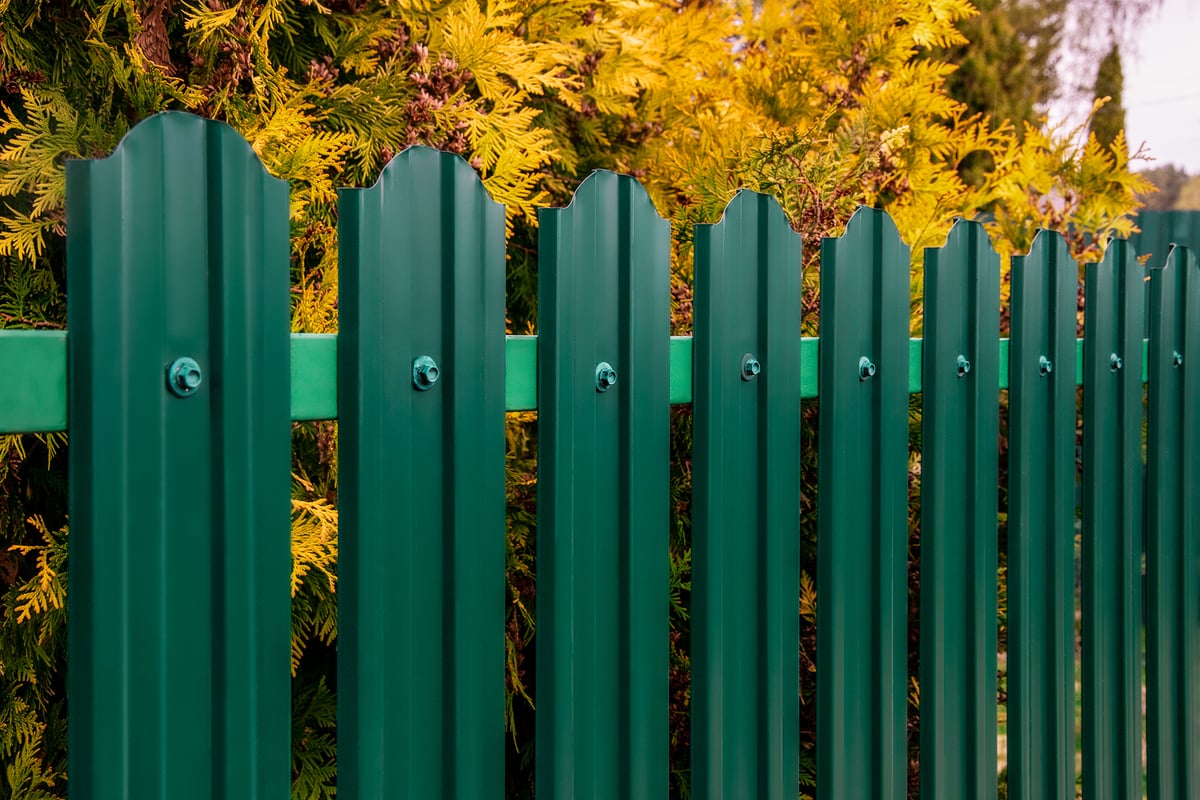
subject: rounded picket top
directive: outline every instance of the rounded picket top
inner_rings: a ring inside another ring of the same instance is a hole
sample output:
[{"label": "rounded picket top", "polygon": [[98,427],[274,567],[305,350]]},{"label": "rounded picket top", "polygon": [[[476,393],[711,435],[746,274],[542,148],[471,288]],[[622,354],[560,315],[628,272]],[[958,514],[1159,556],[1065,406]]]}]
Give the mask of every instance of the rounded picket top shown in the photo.
[{"label": "rounded picket top", "polygon": [[[884,278],[893,291],[901,291],[899,286],[892,286],[894,273],[903,272],[907,285],[911,269],[910,248],[904,243],[894,222],[886,211],[860,205],[849,221],[841,237],[823,237],[821,245],[822,308],[831,307],[825,295],[825,286],[835,274],[842,277],[844,285],[869,283]],[[823,309],[822,320],[826,317]]]},{"label": "rounded picket top", "polygon": [[[272,174],[246,139],[226,122],[209,119],[183,111],[163,111],[143,119],[126,132],[109,156],[93,159],[74,159],[67,161],[66,168],[69,176],[80,171],[115,169],[115,165],[129,161],[151,163],[157,156],[164,165],[163,174],[169,174],[173,188],[186,181],[186,166],[195,163],[198,156],[219,152],[227,160],[241,155],[248,169],[252,163],[268,181],[287,187],[287,181]],[[185,166],[183,171],[172,168],[179,165]]]},{"label": "rounded picket top", "polygon": [[956,247],[971,247],[985,244],[988,252],[1000,256],[986,230],[984,224],[979,221],[956,217],[942,245],[938,247],[925,247],[927,262],[931,253],[946,251]]},{"label": "rounded picket top", "polygon": [[[924,248],[924,259],[922,325],[928,347],[930,334],[944,335],[952,329],[957,351],[966,347],[968,316],[973,320],[971,324],[983,324],[985,329],[999,330],[1000,284],[1000,257],[981,223],[960,218],[955,220],[942,246]],[[990,299],[984,304],[989,310],[979,307],[965,315],[967,308],[975,308],[981,287]]]},{"label": "rounded picket top", "polygon": [[1147,257],[1149,265],[1161,266],[1169,252],[1171,244],[1188,244],[1194,247],[1200,245],[1200,212],[1178,210],[1153,212],[1144,210],[1137,217],[1139,231],[1131,235],[1130,240],[1134,245],[1139,256]]},{"label": "rounded picket top", "polygon": [[1043,251],[1051,248],[1069,253],[1066,241],[1061,232],[1044,228],[1038,228],[1028,250],[1024,257],[1031,258]]},{"label": "rounded picket top", "polygon": [[[1049,280],[1065,282],[1069,284],[1078,282],[1078,263],[1072,255],[1065,239],[1060,232],[1040,228],[1035,235],[1028,252],[1023,255],[1014,255],[1011,259],[1011,270],[1015,296],[1017,286],[1033,286],[1035,281],[1042,282]],[[1016,303],[1013,310],[1014,318],[1021,316],[1023,303]],[[1050,284],[1046,283],[1042,288],[1048,299],[1051,295]],[[1071,290],[1069,300],[1074,307],[1076,292]],[[1061,271],[1063,277],[1057,277]]]},{"label": "rounded picket top", "polygon": [[[1139,260],[1134,244],[1131,240],[1113,235],[1108,240],[1101,260],[1084,264],[1086,280],[1095,280],[1094,276],[1103,276],[1104,281],[1118,281],[1117,274],[1136,274],[1138,283],[1142,284],[1149,277],[1151,267],[1142,264]],[[1165,262],[1157,268],[1165,267]],[[1139,292],[1144,291],[1144,287]]]},{"label": "rounded picket top", "polygon": [[461,155],[440,150],[423,145],[412,145],[396,154],[384,165],[374,183],[366,187],[347,187],[338,189],[339,200],[369,192],[398,192],[408,197],[428,199],[432,187],[453,185],[459,192],[473,186],[485,196],[489,202],[498,207],[504,208],[503,204],[495,200],[485,186],[480,175]]},{"label": "rounded picket top", "polygon": [[617,202],[618,197],[625,197],[630,204],[630,211],[634,214],[644,214],[650,211],[660,220],[667,221],[660,213],[646,188],[633,176],[616,173],[610,170],[598,169],[589,174],[575,190],[569,203],[564,207],[542,208],[538,209],[539,224],[547,217],[551,218],[574,211],[578,205],[585,207],[591,204]]},{"label": "rounded picket top", "polygon": [[894,221],[887,211],[864,205],[860,205],[855,211],[848,222],[842,235],[838,237],[827,237],[836,240],[845,240],[872,232],[876,235],[886,237],[890,236],[907,249],[902,240]]},{"label": "rounded picket top", "polygon": [[697,228],[704,226],[721,225],[740,213],[744,214],[752,210],[757,210],[761,213],[765,213],[769,220],[777,220],[793,229],[790,220],[780,204],[774,196],[749,189],[743,188],[737,190],[734,196],[726,205],[722,211],[720,218],[714,223],[706,223],[696,224]]},{"label": "rounded picket top", "polygon": [[1149,267],[1149,271],[1156,271],[1165,272],[1174,267],[1178,270],[1183,268],[1178,266],[1181,262],[1185,265],[1190,262],[1194,265],[1198,262],[1194,257],[1193,251],[1188,247],[1178,243],[1172,242],[1169,247],[1165,258]]},{"label": "rounded picket top", "polygon": [[[1140,264],[1134,243],[1130,238],[1118,236],[1114,233],[1109,236],[1105,243],[1104,255],[1100,262],[1092,263],[1102,263],[1114,259],[1125,261],[1132,261]],[[1143,269],[1150,269],[1147,264]]]}]

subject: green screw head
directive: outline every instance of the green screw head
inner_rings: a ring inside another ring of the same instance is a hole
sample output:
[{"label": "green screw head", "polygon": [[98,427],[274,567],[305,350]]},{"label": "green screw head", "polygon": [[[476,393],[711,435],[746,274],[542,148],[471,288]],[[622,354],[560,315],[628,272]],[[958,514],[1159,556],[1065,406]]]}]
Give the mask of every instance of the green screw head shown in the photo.
[{"label": "green screw head", "polygon": [[420,391],[427,391],[437,382],[440,376],[440,370],[434,359],[426,355],[421,355],[413,361],[413,386]]},{"label": "green screw head", "polygon": [[741,376],[744,381],[750,381],[757,377],[761,372],[761,364],[751,353],[747,353],[743,356],[741,370]]},{"label": "green screw head", "polygon": [[1173,351],[1172,364],[1174,367],[1178,367],[1182,366],[1184,358],[1182,354],[1177,351]]},{"label": "green screw head", "polygon": [[1046,356],[1040,356],[1039,361],[1039,372],[1042,377],[1049,375],[1053,369],[1053,364]]},{"label": "green screw head", "polygon": [[956,368],[958,377],[962,378],[971,371],[971,362],[962,354],[958,354],[956,361]]},{"label": "green screw head", "polygon": [[868,358],[864,356],[860,358],[859,369],[860,381],[866,381],[875,376],[877,371],[876,365]]},{"label": "green screw head", "polygon": [[617,374],[611,365],[607,362],[600,362],[597,366],[595,372],[595,381],[596,391],[601,393],[606,392],[617,382]]},{"label": "green screw head", "polygon": [[190,396],[196,392],[200,386],[203,378],[201,368],[195,360],[189,357],[181,357],[172,362],[168,369],[167,386],[172,393],[181,398]]},{"label": "green screw head", "polygon": [[1123,359],[1118,354],[1114,353],[1110,357],[1110,368],[1111,372],[1115,373],[1123,368]]}]

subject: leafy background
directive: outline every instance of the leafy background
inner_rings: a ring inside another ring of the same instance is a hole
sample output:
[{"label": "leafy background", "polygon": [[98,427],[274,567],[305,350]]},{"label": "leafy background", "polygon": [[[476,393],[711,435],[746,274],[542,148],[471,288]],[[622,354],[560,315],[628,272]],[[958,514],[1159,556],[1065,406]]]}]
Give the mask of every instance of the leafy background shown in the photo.
[{"label": "leafy background", "polygon": [[[536,332],[536,207],[563,204],[591,169],[605,168],[636,175],[673,226],[672,333],[691,332],[691,225],[715,220],[739,186],[774,194],[805,239],[804,334],[817,334],[818,238],[838,234],[858,203],[887,208],[913,252],[913,331],[921,331],[922,249],[941,244],[955,217],[983,218],[1002,255],[1025,251],[1039,226],[1065,230],[1077,258],[1095,260],[1108,234],[1127,234],[1145,180],[1132,172],[1124,136],[1049,129],[1034,111],[1054,86],[1050,44],[1061,35],[1064,0],[1038,7],[999,0],[898,0],[707,2],[702,0],[490,1],[143,0],[0,1],[0,328],[58,328],[64,326],[64,161],[108,155],[133,124],[158,111],[177,108],[227,122],[246,137],[269,171],[291,182],[292,327],[297,332],[337,330],[336,187],[370,185],[393,154],[418,142],[461,155],[471,163],[494,198],[507,206],[509,332]],[[0,795],[24,798],[66,797],[64,668],[67,517],[64,434],[0,437]],[[320,422],[295,425],[293,465],[293,797],[321,798],[335,795],[337,425]],[[534,569],[536,416],[513,413],[508,423],[507,704],[509,797],[531,797],[536,586]],[[688,592],[690,577],[691,409],[672,409],[671,522],[671,742],[673,794],[688,796]],[[815,784],[815,447],[803,453],[802,700],[802,796]],[[815,441],[817,403],[804,405],[806,441]],[[913,565],[919,545],[918,513],[911,522]],[[920,489],[914,436],[912,491]]]}]

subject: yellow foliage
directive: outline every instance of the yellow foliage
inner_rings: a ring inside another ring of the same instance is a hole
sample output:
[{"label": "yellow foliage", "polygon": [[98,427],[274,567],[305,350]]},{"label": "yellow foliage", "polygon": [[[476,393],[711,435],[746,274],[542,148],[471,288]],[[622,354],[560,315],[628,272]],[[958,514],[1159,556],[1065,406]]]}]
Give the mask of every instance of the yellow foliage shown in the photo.
[{"label": "yellow foliage", "polygon": [[66,592],[62,574],[67,555],[65,530],[50,531],[39,515],[26,520],[41,535],[43,543],[39,545],[13,545],[9,549],[22,555],[35,555],[36,574],[17,590],[15,610],[18,622],[24,622],[53,609],[60,610],[65,608]]}]

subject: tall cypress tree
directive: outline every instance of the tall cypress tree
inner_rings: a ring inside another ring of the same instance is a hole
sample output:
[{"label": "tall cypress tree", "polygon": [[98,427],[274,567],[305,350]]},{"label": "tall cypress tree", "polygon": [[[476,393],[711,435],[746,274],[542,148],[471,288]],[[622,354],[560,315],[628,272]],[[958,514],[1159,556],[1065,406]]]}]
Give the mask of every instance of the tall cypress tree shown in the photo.
[{"label": "tall cypress tree", "polygon": [[1100,143],[1108,148],[1125,128],[1125,112],[1122,101],[1123,85],[1123,75],[1119,47],[1114,44],[1100,63],[1094,87],[1094,96],[1098,98],[1107,97],[1111,98],[1093,117],[1090,129]]},{"label": "tall cypress tree", "polygon": [[966,104],[970,111],[986,114],[995,121],[1008,120],[1018,125],[1036,122],[1038,106],[1050,99],[1058,89],[1058,77],[1055,70],[1055,52],[1060,44],[1068,0],[1046,0],[1039,2],[1024,0],[976,0],[977,15],[960,22],[960,28],[970,42],[946,49],[944,57],[959,68],[947,78],[947,88],[952,97]]}]

